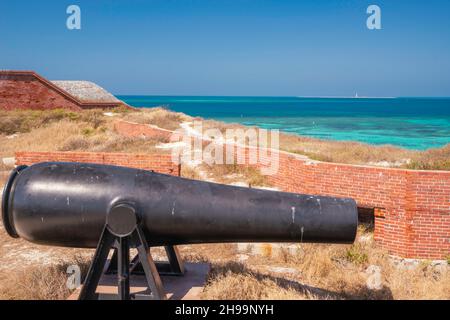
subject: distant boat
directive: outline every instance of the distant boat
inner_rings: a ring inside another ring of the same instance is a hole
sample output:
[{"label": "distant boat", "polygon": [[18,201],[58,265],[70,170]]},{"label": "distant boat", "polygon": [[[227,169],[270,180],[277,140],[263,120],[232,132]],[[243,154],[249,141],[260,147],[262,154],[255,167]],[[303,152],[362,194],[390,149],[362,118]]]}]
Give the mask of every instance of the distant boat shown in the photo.
[{"label": "distant boat", "polygon": [[354,99],[355,98],[359,98],[358,93],[356,91]]}]

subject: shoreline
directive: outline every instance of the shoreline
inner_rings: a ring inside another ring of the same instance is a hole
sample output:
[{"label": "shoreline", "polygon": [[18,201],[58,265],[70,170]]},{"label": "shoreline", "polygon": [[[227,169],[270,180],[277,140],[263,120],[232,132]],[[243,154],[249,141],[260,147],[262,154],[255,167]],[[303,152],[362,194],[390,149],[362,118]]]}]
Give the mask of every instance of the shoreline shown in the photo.
[{"label": "shoreline", "polygon": [[[440,145],[442,146],[429,147],[425,149],[415,148],[408,148],[402,145],[391,143],[381,143],[379,144],[356,140],[350,139],[337,139],[331,138],[317,137],[313,135],[303,134],[291,131],[286,131],[286,129],[272,128],[279,130],[280,134],[289,135],[301,138],[316,140],[320,142],[339,143],[351,143],[365,145],[371,147],[389,147],[401,149],[406,151],[419,152],[425,152],[431,150],[443,149],[450,145],[450,139],[447,143]],[[186,113],[173,110],[164,106],[148,107],[136,107],[132,106],[138,110],[144,109],[162,108],[170,112],[176,113],[180,113],[192,118],[196,119],[200,119],[203,121],[213,121],[218,122],[232,126],[255,127],[261,129],[270,130],[270,128],[266,128],[258,124],[247,124],[239,122],[233,121],[227,121],[227,118],[223,119],[217,118],[206,118],[199,116],[191,115]]]},{"label": "shoreline", "polygon": [[[425,148],[427,149],[409,148],[403,146],[391,143],[381,143],[379,144],[356,140],[348,139],[338,139],[330,138],[318,137],[311,135],[294,132],[290,132],[283,129],[274,128],[280,131],[280,133],[288,135],[292,135],[297,136],[301,138],[306,138],[320,141],[329,142],[354,143],[361,144],[373,147],[392,147],[410,151],[424,152],[433,149],[440,149],[444,148],[450,144],[450,140],[446,143],[440,146]],[[209,120],[221,122],[232,125],[241,125],[245,127],[256,127],[260,129],[270,130],[269,128],[265,128],[257,124],[252,125],[236,122],[231,121],[229,122],[223,119],[205,118],[201,118],[207,121]],[[188,115],[188,116],[195,117],[195,116]]]},{"label": "shoreline", "polygon": [[[25,147],[31,151],[75,151],[132,152],[136,150],[152,152],[154,148],[154,142],[137,140],[129,141],[119,138],[111,127],[111,123],[118,119],[145,124],[153,124],[163,129],[174,130],[178,128],[182,122],[198,119],[202,119],[204,128],[216,128],[223,130],[234,127],[246,128],[250,126],[189,116],[183,113],[171,111],[162,108],[121,109],[110,113],[103,110],[82,111],[78,114],[67,110],[28,111],[24,110],[8,111],[0,111],[5,114],[0,119],[0,141],[4,147],[1,153],[0,157],[11,157],[16,149]],[[313,138],[292,133],[280,132],[280,150],[305,156],[316,161],[383,167],[423,170],[450,170],[450,144],[437,148],[429,149],[425,151],[416,151],[390,145],[373,145],[361,142],[338,141]],[[34,142],[37,134],[41,136],[42,143],[36,146]],[[42,113],[42,118],[49,119],[44,124],[35,113]]]},{"label": "shoreline", "polygon": [[254,126],[266,129],[277,129],[287,134],[294,134],[304,137],[323,140],[365,143],[374,146],[392,145],[409,150],[424,151],[430,149],[441,148],[450,143],[450,105],[449,100],[429,99],[425,100],[405,98],[386,98],[378,97],[369,98],[361,97],[338,98],[328,97],[321,98],[313,97],[303,98],[289,97],[254,97],[166,96],[117,96],[127,103],[140,109],[146,109],[159,106],[175,112],[179,112],[196,117],[228,123],[237,123],[247,126]]}]

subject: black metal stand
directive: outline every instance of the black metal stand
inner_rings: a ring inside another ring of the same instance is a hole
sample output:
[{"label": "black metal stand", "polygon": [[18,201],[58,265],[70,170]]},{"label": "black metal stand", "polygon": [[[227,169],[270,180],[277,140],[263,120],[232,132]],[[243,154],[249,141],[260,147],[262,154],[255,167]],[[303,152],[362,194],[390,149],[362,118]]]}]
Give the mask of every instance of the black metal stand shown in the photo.
[{"label": "black metal stand", "polygon": [[[168,263],[155,263],[150,253],[150,250],[139,223],[138,218],[133,207],[127,204],[121,204],[114,207],[108,215],[106,224],[104,228],[91,264],[79,296],[79,300],[116,299],[124,300],[137,299],[147,299],[162,300],[167,298],[161,281],[160,274],[167,275],[183,275],[184,271],[183,264],[175,247],[166,245],[165,249],[168,257]],[[117,273],[118,295],[110,294],[96,293],[99,282],[104,272],[110,249],[114,249],[114,253],[105,273]],[[130,274],[140,273],[144,274],[151,294],[130,294]],[[136,248],[138,252],[130,263],[130,248]],[[117,269],[113,268],[117,265]]]},{"label": "black metal stand", "polygon": [[[184,276],[184,266],[177,249],[175,246],[164,246],[168,262],[156,261],[154,262],[157,268],[159,275],[170,276]],[[130,263],[130,273],[132,274],[141,275],[145,274],[143,268],[142,264],[139,259],[139,254],[136,254],[132,259]],[[118,274],[118,250],[114,249],[113,255],[106,269],[105,274]]]}]

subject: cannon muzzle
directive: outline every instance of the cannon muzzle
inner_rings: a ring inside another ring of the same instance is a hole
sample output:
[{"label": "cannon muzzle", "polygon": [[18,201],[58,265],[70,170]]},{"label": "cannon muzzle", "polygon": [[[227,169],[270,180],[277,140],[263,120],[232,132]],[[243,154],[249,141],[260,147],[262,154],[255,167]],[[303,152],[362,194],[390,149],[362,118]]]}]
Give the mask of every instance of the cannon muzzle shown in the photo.
[{"label": "cannon muzzle", "polygon": [[[137,219],[149,246],[225,242],[297,242],[350,243],[354,241],[357,227],[357,209],[355,201],[351,199],[306,195],[238,187],[186,179],[143,170],[113,166],[79,163],[41,163],[26,167],[18,167],[12,174],[4,189],[2,205],[3,222],[9,235],[40,244],[71,247],[95,248],[113,208],[124,206],[131,208],[136,212]],[[119,216],[117,230],[127,227],[121,225]],[[115,210],[115,215],[120,215],[121,210]]]}]

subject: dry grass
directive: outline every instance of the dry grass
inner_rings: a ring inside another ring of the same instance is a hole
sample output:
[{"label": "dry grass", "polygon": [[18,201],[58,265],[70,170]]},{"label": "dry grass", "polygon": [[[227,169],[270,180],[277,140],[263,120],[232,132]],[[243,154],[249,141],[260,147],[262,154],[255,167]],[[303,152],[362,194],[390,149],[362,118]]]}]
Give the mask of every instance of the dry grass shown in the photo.
[{"label": "dry grass", "polygon": [[67,267],[73,265],[80,267],[82,280],[87,272],[93,250],[65,248],[58,248],[32,244],[22,239],[14,239],[8,236],[0,220],[0,300],[54,300],[67,299],[72,292],[66,285],[69,275],[67,272]]},{"label": "dry grass", "polygon": [[186,166],[181,166],[181,176],[185,178],[197,180],[202,180],[202,176],[200,173],[198,168],[194,168],[189,166],[184,165]]},{"label": "dry grass", "polygon": [[202,294],[203,299],[215,300],[219,299],[236,300],[262,300],[266,299],[277,300],[293,300],[316,299],[316,297],[313,293],[309,292],[307,288],[302,286],[295,282],[278,277],[263,274],[249,270],[241,263],[230,262],[230,263],[215,265],[210,274],[207,286]]},{"label": "dry grass", "polygon": [[82,134],[73,136],[66,140],[62,146],[57,149],[61,151],[82,151],[105,152],[112,152],[143,153],[147,154],[158,153],[163,153],[168,151],[155,148],[156,145],[167,142],[167,140],[161,137],[141,139],[142,138],[130,138],[121,136],[111,132],[104,134],[88,134],[90,135]]},{"label": "dry grass", "polygon": [[80,267],[83,279],[89,266],[89,262],[86,258],[75,256],[72,260],[42,267],[32,266],[8,272],[4,272],[0,273],[0,300],[61,300],[66,299],[73,292],[68,287],[66,283],[68,278],[67,267],[71,265],[76,265]]},{"label": "dry grass", "polygon": [[129,121],[142,124],[148,124],[155,125],[161,128],[169,130],[175,130],[179,128],[179,124],[192,118],[182,113],[178,113],[170,111],[160,107],[157,108],[149,108],[137,109],[136,111],[130,112],[123,117],[123,120]]},{"label": "dry grass", "polygon": [[410,169],[425,170],[450,170],[450,144],[449,144],[441,148],[435,149],[430,149],[420,153],[412,158],[412,161],[405,166]]},{"label": "dry grass", "polygon": [[229,184],[237,184],[248,187],[269,187],[273,186],[268,181],[266,176],[262,175],[259,169],[253,167],[238,165],[231,165],[223,164],[209,165],[204,163],[198,166],[194,167],[186,165],[181,165],[181,176],[186,178],[198,180],[205,180],[218,183]]},{"label": "dry grass", "polygon": [[76,135],[80,135],[83,127],[80,123],[77,123],[66,120],[62,120],[57,122],[49,124],[43,127],[35,128],[32,132],[22,133],[16,137],[11,139],[5,136],[0,136],[0,143],[2,147],[0,151],[0,156],[4,157],[9,156],[13,156],[15,151],[23,150],[32,151],[52,151],[57,150],[61,146],[69,139]]},{"label": "dry grass", "polygon": [[[430,262],[424,261],[415,269],[410,270],[396,266],[386,252],[375,246],[370,232],[363,228],[359,228],[357,242],[351,245],[298,244],[299,249],[296,255],[285,251],[271,257],[249,255],[245,262],[238,262],[239,257],[233,244],[213,244],[181,246],[180,250],[184,260],[194,262],[207,262],[211,264],[211,270],[204,290],[200,296],[204,299],[368,299],[450,299],[450,267],[440,270],[431,266]],[[0,233],[1,244],[0,259],[5,267],[11,260],[10,250],[14,250],[14,262],[18,263],[16,267],[0,272],[0,299],[66,299],[72,292],[65,287],[68,276],[66,272],[68,265],[78,264],[84,274],[89,263],[90,254],[72,249],[59,248],[55,251],[50,247],[36,246],[19,239],[9,238],[1,228]],[[381,289],[370,289],[367,285],[368,276],[367,271],[370,265],[380,266],[382,285]],[[55,257],[65,257],[65,260],[43,265],[40,261],[30,262],[28,256],[16,253],[40,252]],[[295,272],[287,274],[271,271],[273,267],[289,268]]]},{"label": "dry grass", "polygon": [[[172,112],[163,108],[137,109],[133,110],[121,108],[113,109],[114,117],[108,117],[103,114],[103,110],[88,110],[80,112],[73,112],[64,110],[32,111],[0,111],[0,142],[2,146],[0,150],[0,157],[12,156],[14,150],[40,150],[44,151],[59,150],[96,150],[128,152],[127,144],[132,152],[154,152],[153,146],[163,141],[157,139],[153,141],[137,140],[130,141],[122,139],[114,134],[112,123],[118,118],[133,122],[151,124],[170,130],[178,129],[181,122],[194,120],[193,118],[181,113]],[[286,151],[305,155],[315,160],[342,163],[396,167],[424,170],[450,170],[450,144],[442,148],[423,151],[409,150],[393,146],[376,146],[355,142],[321,140],[283,133],[280,136],[280,149]],[[224,133],[227,128],[246,128],[238,124],[229,124],[212,120],[203,120],[203,130],[215,128]],[[7,140],[7,136],[19,132],[19,137]],[[194,119],[202,122],[201,117]],[[118,139],[117,143],[111,142]],[[143,147],[138,147],[141,142]]]},{"label": "dry grass", "polygon": [[[21,132],[14,138],[4,135],[0,135],[0,158],[7,157],[13,157],[15,151],[84,151],[107,152],[151,153],[161,153],[168,152],[154,147],[158,144],[168,142],[167,140],[161,137],[144,139],[138,138],[127,138],[117,134],[114,130],[112,125],[113,119],[99,114],[95,111],[90,110],[77,114],[77,120],[72,120],[68,118],[63,118],[57,121],[52,121],[35,127],[29,132]],[[4,170],[11,169],[4,166],[2,161],[0,164],[0,170]]]},{"label": "dry grass", "polygon": [[[259,256],[251,257],[243,264],[230,260],[217,262],[219,252],[214,259],[214,252],[210,253],[213,269],[203,295],[204,299],[384,299],[450,299],[450,271],[448,267],[444,270],[439,270],[425,262],[411,271],[394,265],[387,253],[375,246],[370,233],[360,228],[357,242],[353,246],[342,245],[300,244],[301,252],[295,255],[287,253],[271,258],[267,258]],[[382,287],[378,289],[371,289],[366,285],[370,275],[366,272],[371,265],[377,266],[381,268]],[[290,276],[275,274],[267,271],[267,266],[275,266],[288,267],[298,272]]]},{"label": "dry grass", "polygon": [[197,121],[201,121],[202,123],[203,130],[213,129],[217,129],[221,131],[223,135],[225,133],[227,129],[242,129],[255,128],[257,127],[252,127],[246,126],[236,123],[227,123],[219,121],[207,119],[209,120],[206,120],[198,117],[193,120]]},{"label": "dry grass", "polygon": [[88,110],[81,112],[74,112],[63,109],[56,109],[52,110],[47,110],[43,111],[37,110],[18,110],[8,111],[0,110],[0,134],[4,134],[8,135],[16,133],[20,133],[29,132],[34,129],[47,126],[49,124],[63,120],[69,120],[75,122],[82,122],[87,123],[92,127],[97,128],[104,123],[103,110],[97,109]]},{"label": "dry grass", "polygon": [[229,184],[237,182],[241,182],[246,184],[248,186],[270,186],[265,176],[261,174],[260,170],[256,168],[251,167],[232,164],[213,165],[211,166],[204,164],[200,165],[200,170],[203,170],[208,176],[210,178],[219,183]]},{"label": "dry grass", "polygon": [[[93,137],[102,135],[106,135],[112,126],[109,118],[104,116],[102,110],[88,110],[81,112],[73,112],[65,110],[57,109],[56,110],[38,111],[0,111],[0,144],[2,147],[0,150],[0,157],[13,157],[15,151],[23,150],[30,151],[54,151],[64,149],[71,149],[66,146],[77,144],[71,141],[81,136],[88,137]],[[78,141],[76,150],[88,149],[88,142]],[[17,134],[14,136],[7,136],[11,134]]]},{"label": "dry grass", "polygon": [[391,166],[398,166],[402,165],[402,161],[412,158],[417,152],[408,150],[393,146],[375,146],[356,142],[336,141],[322,140],[287,134],[280,134],[280,148],[286,151],[305,155],[315,160],[331,162],[355,164],[364,164],[386,162],[391,164]]}]

